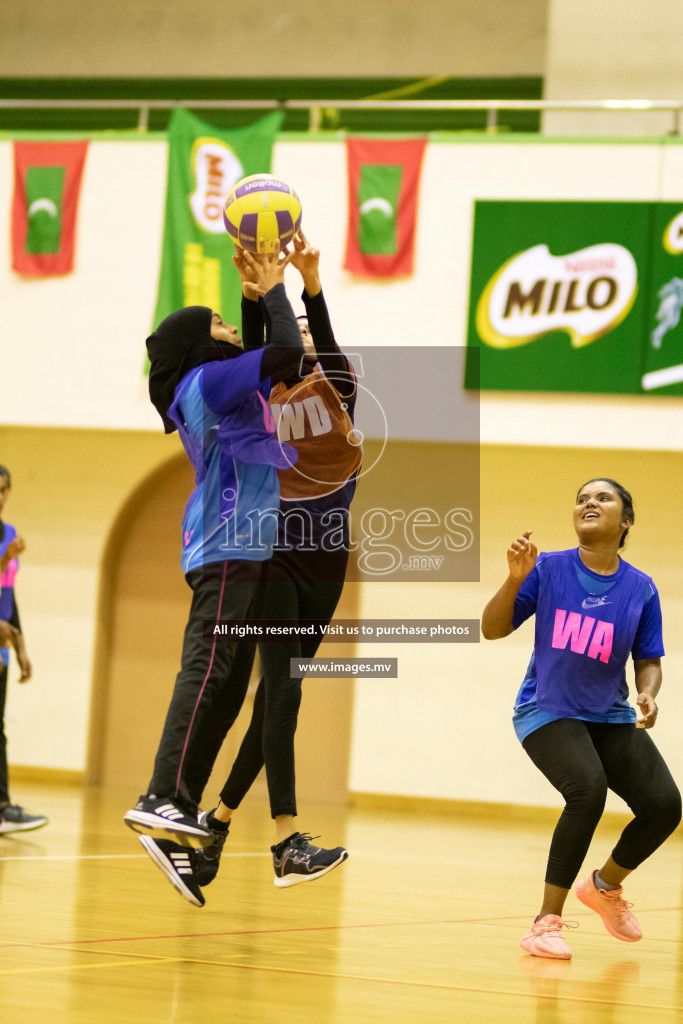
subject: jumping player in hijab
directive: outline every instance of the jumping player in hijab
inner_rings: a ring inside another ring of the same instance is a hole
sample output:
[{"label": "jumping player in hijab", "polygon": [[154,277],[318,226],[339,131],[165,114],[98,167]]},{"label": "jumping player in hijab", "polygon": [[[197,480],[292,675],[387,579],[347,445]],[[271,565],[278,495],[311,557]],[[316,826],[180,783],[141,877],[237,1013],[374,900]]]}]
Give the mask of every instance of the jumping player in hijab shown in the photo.
[{"label": "jumping player in hijab", "polygon": [[267,401],[272,381],[280,379],[299,363],[303,352],[299,330],[283,286],[284,271],[292,255],[245,256],[271,324],[270,343],[264,348],[244,353],[236,327],[224,323],[218,313],[206,307],[189,307],[168,316],[146,342],[150,358],[150,395],[168,434],[177,428],[195,472],[196,486],[186,506],[182,528],[182,568],[193,594],[180,665],[148,789],[123,819],[140,835],[144,848],[175,887],[196,906],[206,902],[194,877],[192,850],[212,842],[212,833],[197,820],[197,805],[191,794],[193,759],[201,748],[217,707],[225,729],[235,720],[246,694],[249,674],[237,642],[220,642],[214,627],[220,622],[248,619],[259,616],[263,592],[264,569],[276,537],[279,496],[277,469],[297,457],[278,442]]},{"label": "jumping player in hijab", "polygon": [[[307,315],[298,319],[307,355],[300,366],[272,389],[269,401],[280,423],[280,442],[297,450],[297,462],[279,470],[281,499],[277,541],[268,566],[264,618],[306,623],[314,619],[318,625],[330,623],[343,588],[349,552],[348,513],[362,459],[362,447],[352,425],[357,390],[354,372],[335,340],[319,276],[319,253],[300,232],[294,242],[293,265],[300,271],[304,286],[302,297]],[[302,678],[289,672],[292,659],[310,660],[318,650],[318,638],[293,638],[289,641],[259,644],[262,671],[250,724],[217,807],[202,817],[214,833],[214,842],[196,854],[198,884],[205,886],[215,878],[233,814],[265,764],[271,815],[275,824],[275,843],[272,847],[275,886],[286,887],[321,877],[348,858],[344,847],[328,849],[312,844],[310,835],[296,829],[296,803],[294,738],[302,693]],[[250,271],[239,256],[236,261],[243,280],[243,326],[245,347],[263,345],[264,325],[261,306],[250,298]],[[204,788],[213,760],[211,744],[207,764],[197,780]],[[212,748],[219,746],[222,736],[219,728]]]}]

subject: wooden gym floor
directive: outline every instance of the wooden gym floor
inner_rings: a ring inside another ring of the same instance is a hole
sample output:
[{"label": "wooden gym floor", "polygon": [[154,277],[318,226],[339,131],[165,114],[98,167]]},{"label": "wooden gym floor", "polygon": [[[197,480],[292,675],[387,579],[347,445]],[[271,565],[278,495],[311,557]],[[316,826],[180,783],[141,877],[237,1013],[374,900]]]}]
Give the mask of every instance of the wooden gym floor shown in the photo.
[{"label": "wooden gym floor", "polygon": [[[199,910],[182,900],[152,863],[120,819],[136,793],[21,785],[14,796],[30,809],[47,813],[52,821],[44,830],[0,838],[0,1022],[12,1024],[191,1024],[219,1020],[248,1024],[311,1019],[326,1024],[373,1022],[556,1024],[658,1024],[683,1021],[683,947],[681,943],[681,840],[677,835],[632,877],[627,891],[646,934],[642,942],[630,945],[611,938],[598,918],[570,896],[565,916],[580,923],[569,935],[574,961],[556,962],[529,957],[518,946],[538,905],[550,827],[547,822],[441,817],[306,805],[298,822],[329,845],[346,844],[351,859],[324,879],[283,890],[273,887],[269,845],[273,840],[262,795],[249,801],[235,819],[218,879],[206,889],[207,905]],[[595,866],[610,850],[616,827],[610,822],[597,834],[587,867]]]}]

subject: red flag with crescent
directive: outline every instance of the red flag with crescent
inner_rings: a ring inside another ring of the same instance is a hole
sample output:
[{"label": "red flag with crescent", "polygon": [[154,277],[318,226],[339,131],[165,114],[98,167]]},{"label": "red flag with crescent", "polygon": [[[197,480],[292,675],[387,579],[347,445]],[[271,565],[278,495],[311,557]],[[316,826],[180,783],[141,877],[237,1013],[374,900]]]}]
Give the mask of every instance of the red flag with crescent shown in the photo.
[{"label": "red flag with crescent", "polygon": [[76,222],[79,194],[88,143],[84,141],[68,142],[14,142],[14,162],[15,174],[12,213],[12,268],[19,274],[31,276],[55,276],[68,274],[73,270]]},{"label": "red flag with crescent", "polygon": [[420,173],[427,139],[420,137],[406,140],[374,140],[359,138],[347,138],[349,213],[345,268],[355,274],[376,277],[396,277],[412,274]]}]

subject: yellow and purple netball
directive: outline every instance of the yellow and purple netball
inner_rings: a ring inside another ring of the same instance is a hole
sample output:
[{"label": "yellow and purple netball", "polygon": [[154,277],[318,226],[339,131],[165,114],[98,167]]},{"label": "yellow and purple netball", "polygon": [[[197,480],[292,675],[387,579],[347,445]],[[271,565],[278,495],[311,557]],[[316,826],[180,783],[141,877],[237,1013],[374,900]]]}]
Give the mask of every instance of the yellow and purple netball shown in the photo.
[{"label": "yellow and purple netball", "polygon": [[252,252],[277,252],[291,241],[301,224],[301,203],[297,194],[287,183],[270,174],[255,174],[244,178],[237,182],[225,201],[223,213],[224,222],[228,233],[237,245]]}]

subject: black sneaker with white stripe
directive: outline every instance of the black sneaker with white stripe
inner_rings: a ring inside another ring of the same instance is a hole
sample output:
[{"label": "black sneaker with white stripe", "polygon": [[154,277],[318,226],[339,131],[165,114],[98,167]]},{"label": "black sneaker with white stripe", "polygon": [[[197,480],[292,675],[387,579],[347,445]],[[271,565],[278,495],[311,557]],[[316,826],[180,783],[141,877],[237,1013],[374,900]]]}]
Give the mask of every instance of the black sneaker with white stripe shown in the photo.
[{"label": "black sneaker with white stripe", "polygon": [[209,819],[213,812],[209,811],[200,813],[199,822],[211,832],[212,836],[211,844],[196,852],[194,865],[196,878],[200,886],[204,887],[214,880],[218,872],[221,856],[228,834],[228,825],[223,829],[212,828],[209,823]]},{"label": "black sneaker with white stripe", "polygon": [[274,884],[278,887],[286,887],[317,878],[327,873],[349,857],[346,848],[340,847],[329,850],[314,846],[308,841],[315,837],[297,832],[276,846],[271,847],[275,874]]},{"label": "black sneaker with white stripe", "polygon": [[124,822],[135,831],[159,839],[173,839],[176,843],[186,846],[200,848],[211,844],[213,840],[211,832],[198,822],[196,816],[188,813],[168,798],[159,798],[151,794],[141,796],[137,804],[124,815]]},{"label": "black sneaker with white stripe", "polygon": [[194,873],[194,859],[197,855],[194,850],[189,850],[168,839],[155,839],[146,835],[140,835],[139,840],[147,853],[156,865],[164,874],[176,890],[186,899],[195,906],[203,906],[206,902]]}]

